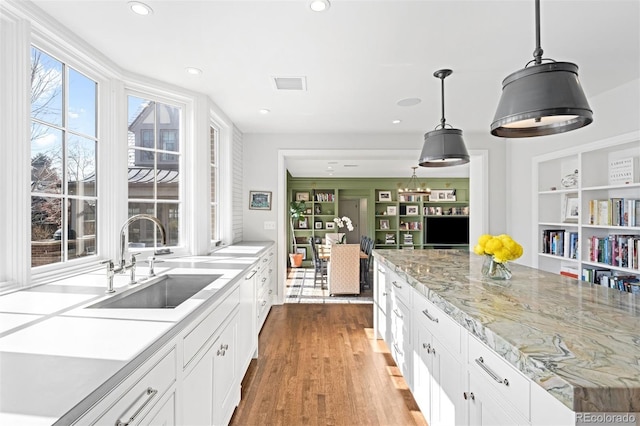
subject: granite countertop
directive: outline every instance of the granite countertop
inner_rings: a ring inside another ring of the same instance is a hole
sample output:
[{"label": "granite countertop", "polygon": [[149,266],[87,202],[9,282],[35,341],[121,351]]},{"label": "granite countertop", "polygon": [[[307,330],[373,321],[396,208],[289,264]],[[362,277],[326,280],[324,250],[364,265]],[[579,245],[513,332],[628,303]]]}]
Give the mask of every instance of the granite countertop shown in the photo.
[{"label": "granite countertop", "polygon": [[525,375],[537,383],[568,407],[577,412],[640,412],[640,298],[634,295],[516,264],[509,263],[514,276],[509,281],[496,281],[481,276],[482,257],[462,250],[392,250],[376,249],[373,254],[379,261],[394,270],[411,285],[465,328],[501,355]]},{"label": "granite countertop", "polygon": [[[273,243],[269,242],[247,242],[221,248],[208,256],[162,257],[154,269],[158,276],[168,272],[184,274],[202,274],[221,275],[216,280],[174,309],[86,309],[86,307],[111,296],[105,294],[106,276],[104,265],[96,270],[28,289],[0,296],[0,424],[13,425],[29,424],[34,425],[68,424],[84,412],[146,359],[187,325],[189,321],[214,303],[224,291],[237,282]],[[128,288],[129,273],[114,276],[115,296]],[[141,265],[136,270],[138,279],[146,276],[148,269]]]}]

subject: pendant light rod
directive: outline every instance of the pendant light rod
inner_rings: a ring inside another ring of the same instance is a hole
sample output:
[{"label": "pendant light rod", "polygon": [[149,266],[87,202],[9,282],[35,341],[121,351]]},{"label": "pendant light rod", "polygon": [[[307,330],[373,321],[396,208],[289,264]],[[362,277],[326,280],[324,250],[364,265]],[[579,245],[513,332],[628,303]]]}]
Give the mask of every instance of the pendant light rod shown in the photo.
[{"label": "pendant light rod", "polygon": [[541,65],[542,61],[543,50],[541,46],[541,32],[540,27],[541,29],[540,20],[540,0],[535,0],[535,21],[536,43],[536,48],[533,53],[535,60],[535,65]]},{"label": "pendant light rod", "polygon": [[442,69],[434,72],[434,77],[441,79],[441,111],[442,111],[441,115],[440,126],[444,129],[446,124],[445,113],[444,79],[452,74],[452,70],[448,69]]}]

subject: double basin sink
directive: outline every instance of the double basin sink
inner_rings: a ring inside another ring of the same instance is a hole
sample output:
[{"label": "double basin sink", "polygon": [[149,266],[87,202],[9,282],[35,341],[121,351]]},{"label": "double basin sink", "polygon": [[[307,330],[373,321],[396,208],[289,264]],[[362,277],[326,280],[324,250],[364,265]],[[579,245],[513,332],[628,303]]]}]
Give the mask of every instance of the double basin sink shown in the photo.
[{"label": "double basin sink", "polygon": [[140,286],[111,297],[94,304],[86,307],[88,309],[173,309],[209,285],[221,276],[212,274],[204,275],[182,274],[173,274],[169,273],[157,277]]}]

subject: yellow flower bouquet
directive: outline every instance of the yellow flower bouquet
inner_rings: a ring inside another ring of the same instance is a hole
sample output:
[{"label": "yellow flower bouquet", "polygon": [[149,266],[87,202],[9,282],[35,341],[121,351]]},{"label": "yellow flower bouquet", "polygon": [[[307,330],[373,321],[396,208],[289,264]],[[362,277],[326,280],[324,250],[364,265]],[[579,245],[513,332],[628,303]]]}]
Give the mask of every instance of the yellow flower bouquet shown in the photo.
[{"label": "yellow flower bouquet", "polygon": [[507,266],[507,262],[521,257],[523,253],[523,247],[506,234],[496,236],[485,234],[479,237],[478,242],[473,249],[474,253],[485,256],[485,262],[482,269],[483,275],[495,279],[507,279],[511,278],[511,272]]}]

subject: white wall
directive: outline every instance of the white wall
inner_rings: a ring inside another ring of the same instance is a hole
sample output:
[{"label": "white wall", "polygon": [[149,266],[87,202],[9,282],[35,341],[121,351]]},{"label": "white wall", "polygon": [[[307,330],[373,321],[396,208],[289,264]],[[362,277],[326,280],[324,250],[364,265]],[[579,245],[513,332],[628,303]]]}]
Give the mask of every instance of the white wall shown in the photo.
[{"label": "white wall", "polygon": [[[514,239],[524,246],[524,255],[516,262],[532,266],[538,242],[532,241],[532,226],[537,226],[532,221],[532,201],[535,196],[532,178],[532,159],[539,155],[601,140],[640,129],[640,80],[635,80],[627,84],[589,99],[590,105],[594,113],[594,123],[581,129],[557,135],[543,137],[509,140],[506,145],[506,173],[509,178],[507,182],[506,193],[508,215],[506,227]],[[579,173],[588,173],[588,170],[580,170]]]}]

